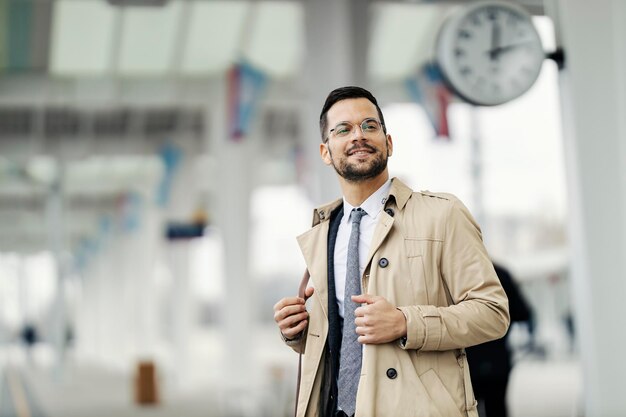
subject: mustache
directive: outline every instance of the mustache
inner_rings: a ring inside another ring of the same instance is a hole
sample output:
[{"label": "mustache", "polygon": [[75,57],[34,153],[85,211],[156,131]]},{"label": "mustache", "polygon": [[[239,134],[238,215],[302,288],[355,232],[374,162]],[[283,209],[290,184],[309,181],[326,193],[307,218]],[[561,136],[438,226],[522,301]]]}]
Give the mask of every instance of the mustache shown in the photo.
[{"label": "mustache", "polygon": [[377,150],[374,146],[367,144],[357,144],[359,145],[355,145],[348,150],[346,153],[351,154],[357,151],[363,150],[367,150],[371,152],[376,152]]}]

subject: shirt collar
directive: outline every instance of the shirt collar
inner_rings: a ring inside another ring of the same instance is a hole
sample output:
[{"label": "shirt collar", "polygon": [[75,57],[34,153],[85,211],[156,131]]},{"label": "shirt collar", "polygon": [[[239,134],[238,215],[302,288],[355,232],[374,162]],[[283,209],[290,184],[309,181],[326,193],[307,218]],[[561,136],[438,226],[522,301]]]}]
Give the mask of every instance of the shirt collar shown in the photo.
[{"label": "shirt collar", "polygon": [[[373,220],[376,220],[385,205],[391,186],[391,179],[388,179],[384,184],[364,201],[360,206]],[[345,197],[343,198],[344,210],[344,222],[347,222],[353,209],[356,208],[346,201]]]}]

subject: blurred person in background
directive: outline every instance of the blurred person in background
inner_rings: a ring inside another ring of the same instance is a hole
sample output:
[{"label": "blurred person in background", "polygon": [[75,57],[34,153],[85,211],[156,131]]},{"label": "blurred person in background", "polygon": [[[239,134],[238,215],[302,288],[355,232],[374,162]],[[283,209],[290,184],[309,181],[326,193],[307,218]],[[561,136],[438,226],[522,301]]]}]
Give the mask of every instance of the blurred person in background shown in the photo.
[{"label": "blurred person in background", "polygon": [[373,95],[360,87],[343,87],[330,92],[320,115],[321,144],[320,152],[323,162],[335,170],[344,197],[314,210],[313,228],[297,237],[311,277],[305,276],[300,296],[283,298],[274,305],[274,317],[286,344],[301,354],[302,364],[296,408],[296,416],[345,417],[478,416],[466,358],[463,348],[502,337],[508,328],[509,320],[507,299],[483,244],[479,227],[463,204],[453,195],[413,191],[397,179],[389,179],[387,161],[393,152],[393,142],[385,127],[383,115]]},{"label": "blurred person in background", "polygon": [[[480,403],[481,417],[507,417],[506,395],[509,378],[512,367],[511,352],[507,343],[508,330],[503,338],[467,348],[467,358],[470,366],[472,383],[476,397]],[[526,322],[530,323],[532,314],[529,306],[509,271],[500,265],[494,263],[494,268],[509,301],[510,322]]]}]

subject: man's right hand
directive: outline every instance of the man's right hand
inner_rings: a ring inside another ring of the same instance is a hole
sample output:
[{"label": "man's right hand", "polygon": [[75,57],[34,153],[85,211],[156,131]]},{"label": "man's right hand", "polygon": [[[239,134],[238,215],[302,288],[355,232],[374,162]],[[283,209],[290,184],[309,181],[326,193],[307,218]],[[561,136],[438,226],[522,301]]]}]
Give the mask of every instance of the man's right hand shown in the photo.
[{"label": "man's right hand", "polygon": [[287,297],[280,300],[274,307],[274,318],[281,332],[286,339],[294,339],[305,329],[308,323],[308,313],[306,310],[305,302],[314,292],[314,287],[309,287],[305,289],[305,298],[297,297]]}]

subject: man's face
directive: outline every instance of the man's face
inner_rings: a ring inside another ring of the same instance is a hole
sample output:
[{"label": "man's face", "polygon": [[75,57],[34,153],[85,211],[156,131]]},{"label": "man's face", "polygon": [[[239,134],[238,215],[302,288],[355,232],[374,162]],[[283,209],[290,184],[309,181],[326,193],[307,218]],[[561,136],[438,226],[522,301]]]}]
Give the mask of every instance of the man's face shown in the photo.
[{"label": "man's face", "polygon": [[[363,121],[369,119],[380,120],[375,105],[365,98],[341,100],[332,106],[327,113],[327,130],[324,135],[328,138],[326,143],[320,144],[320,151],[323,161],[328,165],[332,165],[338,174],[349,182],[359,182],[377,177],[386,170],[388,157],[391,156],[393,148],[391,136],[384,133],[382,129],[375,133],[363,132],[360,126]],[[329,132],[343,122],[354,127],[345,137],[338,136],[336,131]]]}]

